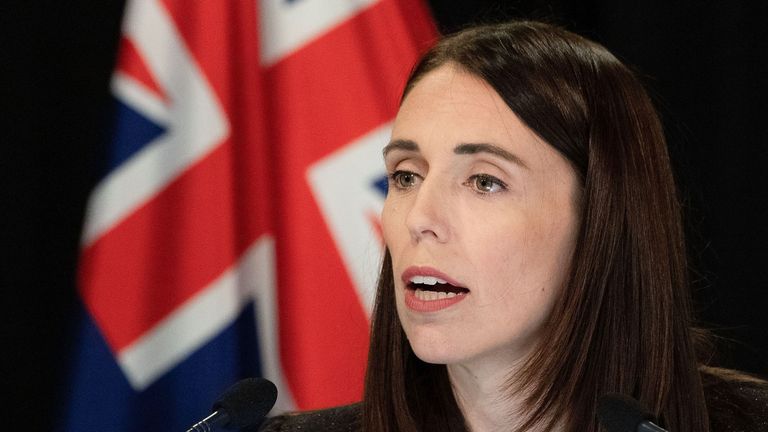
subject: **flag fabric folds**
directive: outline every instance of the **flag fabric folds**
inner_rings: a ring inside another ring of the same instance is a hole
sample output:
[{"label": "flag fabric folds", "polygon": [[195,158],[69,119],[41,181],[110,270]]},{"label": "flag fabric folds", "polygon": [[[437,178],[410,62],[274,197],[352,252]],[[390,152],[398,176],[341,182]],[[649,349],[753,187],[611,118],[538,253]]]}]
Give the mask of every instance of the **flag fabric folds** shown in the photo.
[{"label": "flag fabric folds", "polygon": [[191,2],[179,0],[129,0],[126,6],[118,59],[111,84],[114,106],[111,140],[104,154],[103,176],[91,194],[83,233],[78,283],[83,311],[59,430],[84,431],[183,430],[210,412],[210,405],[226,387],[247,376],[264,376],[276,383],[280,394],[275,411],[320,408],[360,400],[368,339],[368,322],[382,248],[378,217],[387,186],[380,150],[386,142],[402,86],[412,63],[436,34],[424,4],[402,0],[284,0]]}]

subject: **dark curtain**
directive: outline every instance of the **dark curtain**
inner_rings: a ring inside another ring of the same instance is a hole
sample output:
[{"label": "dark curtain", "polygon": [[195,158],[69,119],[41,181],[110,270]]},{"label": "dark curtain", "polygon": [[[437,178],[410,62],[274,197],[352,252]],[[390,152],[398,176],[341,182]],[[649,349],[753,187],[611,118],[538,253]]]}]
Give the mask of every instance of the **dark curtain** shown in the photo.
[{"label": "dark curtain", "polygon": [[[663,2],[595,1],[430,1],[441,31],[450,32],[472,22],[518,18],[542,19],[559,24],[602,43],[640,73],[662,114],[685,208],[694,293],[701,325],[720,335],[718,360],[722,365],[764,375],[768,374],[768,236],[766,230],[768,192],[763,188],[768,155],[767,63],[763,58],[768,52],[768,9],[759,2]],[[20,420],[27,430],[49,430],[65,380],[65,360],[76,308],[74,277],[78,240],[87,194],[95,179],[94,163],[105,134],[103,126],[108,97],[108,83],[119,33],[122,3],[79,0],[71,2],[5,2],[0,8],[0,69],[6,77],[2,84],[2,154],[0,158],[3,226],[2,232],[3,344],[3,372],[8,394],[14,395],[12,423]]]}]

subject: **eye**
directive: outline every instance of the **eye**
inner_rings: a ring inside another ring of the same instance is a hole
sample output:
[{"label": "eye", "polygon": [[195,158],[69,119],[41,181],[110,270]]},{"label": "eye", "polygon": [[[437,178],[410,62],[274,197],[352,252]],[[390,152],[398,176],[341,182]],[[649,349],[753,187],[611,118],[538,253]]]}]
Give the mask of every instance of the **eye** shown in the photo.
[{"label": "eye", "polygon": [[465,185],[473,188],[477,192],[483,194],[491,194],[505,191],[507,188],[506,184],[500,180],[492,176],[485,174],[478,174],[470,177],[464,184]]},{"label": "eye", "polygon": [[416,185],[420,177],[415,173],[408,171],[404,171],[396,171],[390,174],[390,184],[396,188],[401,190],[408,189]]}]

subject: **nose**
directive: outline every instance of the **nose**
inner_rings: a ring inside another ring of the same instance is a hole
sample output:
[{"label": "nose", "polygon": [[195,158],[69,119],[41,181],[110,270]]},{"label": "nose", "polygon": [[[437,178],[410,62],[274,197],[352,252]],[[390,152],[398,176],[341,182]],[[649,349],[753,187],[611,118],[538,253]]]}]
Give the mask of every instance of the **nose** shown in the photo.
[{"label": "nose", "polygon": [[431,240],[443,243],[447,241],[450,235],[450,228],[448,223],[449,215],[447,208],[449,204],[447,194],[437,186],[438,184],[425,179],[416,192],[406,217],[406,223],[412,239],[417,243],[426,240]]}]

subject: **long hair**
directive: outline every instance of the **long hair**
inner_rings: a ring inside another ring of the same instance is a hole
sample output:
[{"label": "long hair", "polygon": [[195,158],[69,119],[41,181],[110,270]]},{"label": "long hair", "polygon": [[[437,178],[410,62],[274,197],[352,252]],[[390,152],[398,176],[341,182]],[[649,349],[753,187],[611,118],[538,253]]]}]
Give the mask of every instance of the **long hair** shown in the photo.
[{"label": "long hair", "polygon": [[[577,243],[565,283],[533,354],[506,384],[509,392],[521,392],[525,400],[521,431],[534,426],[548,428],[561,423],[567,431],[598,431],[596,405],[600,395],[616,391],[633,397],[653,412],[664,426],[677,432],[705,432],[709,430],[706,406],[695,352],[682,223],[667,148],[659,118],[643,88],[631,71],[600,45],[556,27],[531,21],[473,27],[441,40],[418,62],[408,81],[403,97],[430,71],[450,62],[487,82],[526,125],[570,161],[581,181],[580,222]],[[366,431],[466,431],[467,427],[451,390],[446,366],[423,363],[413,354],[397,316],[390,254],[385,251],[374,312],[363,408],[363,424]]]}]

